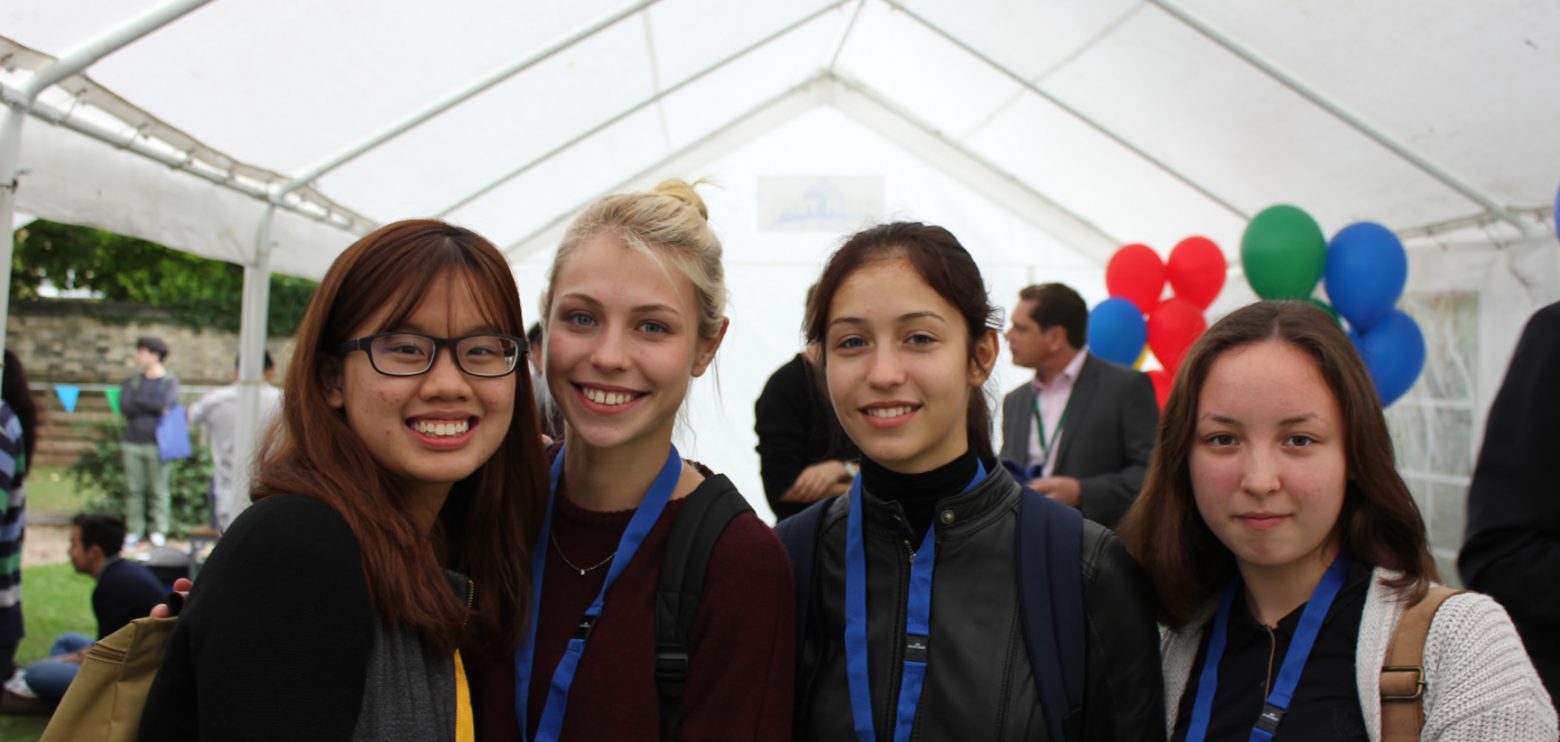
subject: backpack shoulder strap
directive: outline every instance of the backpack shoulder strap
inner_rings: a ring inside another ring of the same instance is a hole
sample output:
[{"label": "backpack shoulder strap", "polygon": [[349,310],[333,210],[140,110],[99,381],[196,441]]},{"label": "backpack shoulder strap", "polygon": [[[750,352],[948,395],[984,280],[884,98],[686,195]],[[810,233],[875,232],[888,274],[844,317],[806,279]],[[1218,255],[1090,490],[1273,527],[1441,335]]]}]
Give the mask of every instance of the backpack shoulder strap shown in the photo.
[{"label": "backpack shoulder strap", "polygon": [[1423,723],[1423,695],[1425,688],[1423,664],[1423,650],[1434,616],[1446,599],[1463,592],[1439,585],[1432,585],[1423,599],[1403,612],[1389,644],[1380,677],[1381,717],[1381,741],[1420,740]]},{"label": "backpack shoulder strap", "polygon": [[711,554],[716,543],[732,520],[743,513],[752,513],[751,507],[724,475],[715,475],[687,497],[672,526],[662,560],[656,595],[655,631],[656,635],[656,681],[660,699],[662,740],[675,739],[682,694],[686,683],[689,661],[689,643]]},{"label": "backpack shoulder strap", "polygon": [[825,498],[810,505],[799,513],[779,522],[775,527],[776,533],[786,550],[791,564],[795,597],[797,640],[796,653],[801,655],[811,590],[811,577],[818,535],[823,515],[835,498]]},{"label": "backpack shoulder strap", "polygon": [[1028,652],[1051,740],[1080,739],[1082,730],[1082,704],[1085,679],[1084,664],[1085,626],[1081,586],[1082,518],[1079,511],[1053,501],[1025,486],[1020,497],[1016,550],[1022,624]]}]

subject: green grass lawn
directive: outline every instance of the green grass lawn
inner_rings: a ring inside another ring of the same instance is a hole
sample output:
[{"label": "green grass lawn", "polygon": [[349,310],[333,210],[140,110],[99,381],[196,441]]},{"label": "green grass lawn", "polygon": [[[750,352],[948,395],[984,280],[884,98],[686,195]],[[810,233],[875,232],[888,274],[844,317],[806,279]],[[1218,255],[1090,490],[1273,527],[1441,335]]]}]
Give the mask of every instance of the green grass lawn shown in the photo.
[{"label": "green grass lawn", "polygon": [[[96,627],[90,604],[90,597],[94,584],[90,577],[76,574],[69,563],[23,567],[23,609],[27,635],[19,646],[16,659],[18,665],[23,666],[46,656],[50,645],[56,636],[67,631],[75,631],[95,635]],[[0,715],[0,742],[30,742],[38,739],[47,723],[46,717]],[[29,480],[29,498],[34,494]]]},{"label": "green grass lawn", "polygon": [[71,515],[84,510],[88,501],[94,493],[86,489],[78,490],[74,481],[63,466],[39,466],[30,473],[26,481],[27,497],[27,508],[30,513],[57,513]]}]

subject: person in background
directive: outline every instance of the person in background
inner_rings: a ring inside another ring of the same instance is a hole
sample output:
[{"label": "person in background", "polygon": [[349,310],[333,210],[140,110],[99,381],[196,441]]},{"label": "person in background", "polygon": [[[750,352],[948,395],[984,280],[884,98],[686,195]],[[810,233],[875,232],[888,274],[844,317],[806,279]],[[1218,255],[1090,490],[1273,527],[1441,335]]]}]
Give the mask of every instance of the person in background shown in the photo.
[{"label": "person in background", "polygon": [[1084,517],[1112,529],[1138,493],[1152,450],[1158,408],[1151,381],[1143,373],[1094,357],[1085,349],[1089,308],[1075,290],[1058,282],[1023,288],[1006,337],[1015,365],[1036,370],[1034,378],[1010,392],[1003,401],[1003,437],[1001,458],[1023,484],[1082,511]]},{"label": "person in background", "polygon": [[[152,607],[162,601],[167,589],[146,566],[119,557],[127,529],[118,515],[82,513],[72,517],[71,542],[68,554],[74,570],[97,581],[91,599],[99,639],[114,633],[134,619],[146,616]],[[54,640],[48,658],[34,663],[27,668],[23,676],[27,687],[40,698],[56,704],[63,697],[95,639],[84,634],[67,632]]]},{"label": "person in background", "polygon": [[0,672],[0,681],[10,678],[15,670],[14,663],[16,647],[25,635],[21,598],[21,573],[20,562],[26,525],[25,514],[26,495],[23,483],[33,463],[37,440],[38,409],[30,393],[25,369],[19,358],[9,349],[4,352],[3,383],[3,398],[0,402],[0,565],[5,565],[0,570]]},{"label": "person in background", "polygon": [[126,423],[122,446],[124,467],[128,490],[125,497],[126,549],[139,548],[143,534],[155,546],[163,546],[169,526],[170,495],[169,484],[169,467],[162,462],[157,441],[157,424],[178,398],[179,380],[163,366],[170,349],[160,337],[144,336],[137,339],[133,360],[139,370],[122,382],[119,406]]},{"label": "person in background", "polygon": [[[755,430],[765,493],[777,520],[796,514],[812,502],[845,493],[856,472],[859,455],[842,430],[826,391],[821,386],[817,368],[820,352],[817,344],[809,343],[803,352],[796,355],[772,374],[755,404]],[[808,288],[807,300],[810,304],[816,286]]]},{"label": "person in background", "polygon": [[[1173,742],[1215,740],[1377,740],[1407,734],[1422,740],[1524,742],[1556,739],[1556,715],[1505,611],[1494,600],[1476,593],[1453,594],[1435,609],[1418,658],[1387,661],[1407,608],[1424,600],[1437,576],[1421,514],[1397,470],[1379,398],[1357,351],[1330,315],[1308,302],[1261,302],[1238,309],[1212,325],[1190,350],[1173,385],[1142,494],[1121,523],[1120,534],[1152,579],[1162,605],[1165,731]],[[1419,735],[1388,721],[1417,719],[1423,724]]]},{"label": "person in background", "polygon": [[1467,586],[1490,594],[1508,610],[1555,705],[1560,705],[1560,593],[1550,587],[1560,578],[1560,490],[1553,464],[1560,459],[1560,352],[1560,302],[1540,309],[1529,321],[1517,345],[1504,382],[1490,410],[1486,425],[1486,434],[1469,490],[1466,537],[1457,562]]},{"label": "person in background", "polygon": [[[235,359],[235,383],[208,391],[188,409],[189,420],[192,425],[205,428],[208,432],[213,468],[208,501],[211,527],[224,532],[248,503],[248,498],[233,490],[239,395],[237,359]],[[266,383],[260,386],[258,427],[266,431],[280,410],[282,392],[271,384],[277,371],[270,353],[266,350],[263,361],[263,378]]]}]

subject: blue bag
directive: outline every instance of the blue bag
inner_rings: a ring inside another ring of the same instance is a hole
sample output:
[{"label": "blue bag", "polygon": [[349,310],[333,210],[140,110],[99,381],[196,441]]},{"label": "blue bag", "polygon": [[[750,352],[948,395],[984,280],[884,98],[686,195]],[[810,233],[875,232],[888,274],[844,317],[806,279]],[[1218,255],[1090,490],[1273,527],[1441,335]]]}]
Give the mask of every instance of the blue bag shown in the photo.
[{"label": "blue bag", "polygon": [[157,444],[161,461],[165,463],[190,457],[193,453],[185,410],[180,403],[174,402],[159,420],[156,432]]}]

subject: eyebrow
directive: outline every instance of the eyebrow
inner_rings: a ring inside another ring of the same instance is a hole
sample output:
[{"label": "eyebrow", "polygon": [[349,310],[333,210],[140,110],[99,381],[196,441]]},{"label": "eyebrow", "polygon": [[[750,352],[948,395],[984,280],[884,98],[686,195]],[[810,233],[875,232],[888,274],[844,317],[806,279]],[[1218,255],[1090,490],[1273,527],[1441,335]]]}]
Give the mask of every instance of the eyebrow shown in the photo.
[{"label": "eyebrow", "polygon": [[[1321,416],[1313,412],[1288,417],[1279,421],[1279,426],[1291,426],[1310,421],[1322,422]],[[1199,417],[1200,422],[1204,420],[1227,425],[1242,426],[1242,422],[1230,416],[1219,414],[1208,414]]]},{"label": "eyebrow", "polygon": [[[662,311],[680,315],[680,310],[673,306],[659,303],[635,306],[630,309],[631,313],[641,314]],[[559,301],[570,300],[581,302],[593,308],[598,308],[604,306],[600,301],[586,294],[575,292],[570,292],[559,297]]]},{"label": "eyebrow", "polygon": [[[935,312],[931,311],[920,311],[907,313],[895,318],[895,322],[900,324],[921,319],[932,319],[946,324],[947,320]],[[867,320],[863,318],[846,316],[833,319],[829,322],[829,326],[840,324],[866,324]]]}]

